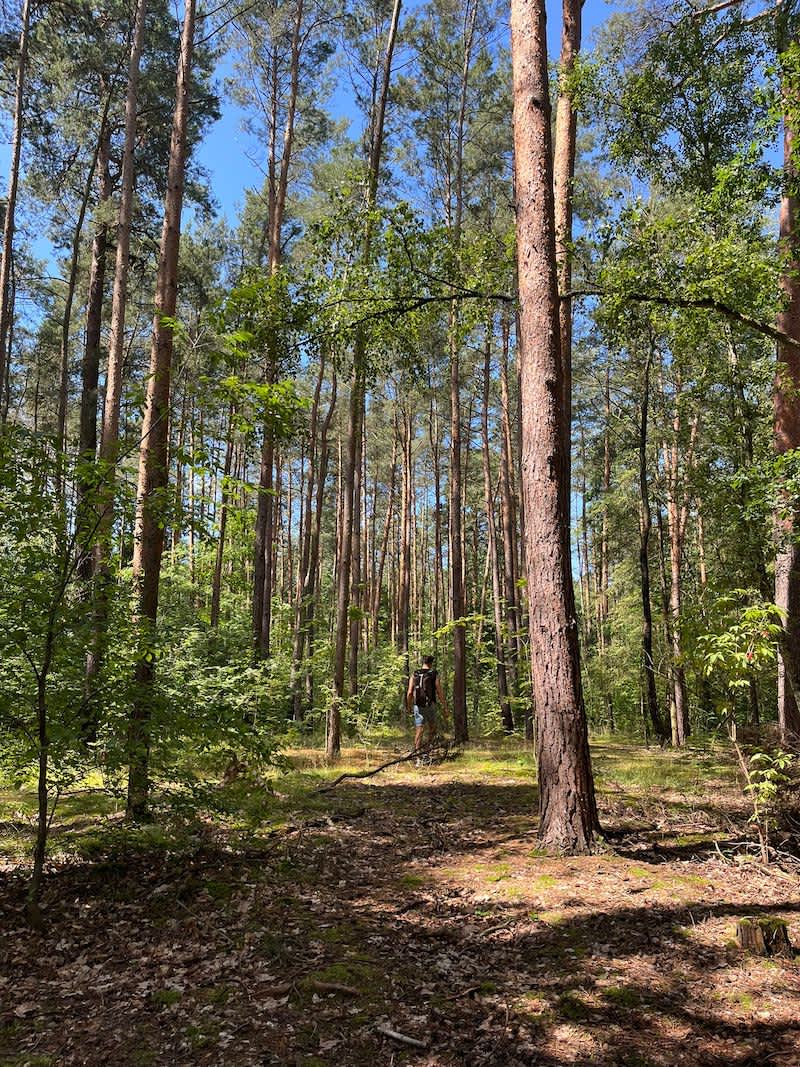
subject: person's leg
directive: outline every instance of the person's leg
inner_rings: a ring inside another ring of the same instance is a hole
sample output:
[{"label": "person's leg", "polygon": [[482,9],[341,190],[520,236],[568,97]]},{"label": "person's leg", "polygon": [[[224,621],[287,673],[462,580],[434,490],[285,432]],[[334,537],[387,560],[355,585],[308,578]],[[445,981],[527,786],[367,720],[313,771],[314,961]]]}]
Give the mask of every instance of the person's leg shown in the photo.
[{"label": "person's leg", "polygon": [[414,716],[415,728],[414,749],[418,750],[421,746],[423,735],[425,728],[425,720],[419,708],[415,704],[414,706],[413,712]]}]

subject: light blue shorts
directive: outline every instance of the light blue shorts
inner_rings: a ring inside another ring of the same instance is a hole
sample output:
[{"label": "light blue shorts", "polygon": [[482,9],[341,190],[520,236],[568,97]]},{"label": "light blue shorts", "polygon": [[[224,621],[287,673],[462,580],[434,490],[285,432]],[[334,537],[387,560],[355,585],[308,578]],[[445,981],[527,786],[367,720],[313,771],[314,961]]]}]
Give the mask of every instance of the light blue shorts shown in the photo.
[{"label": "light blue shorts", "polygon": [[418,728],[426,725],[435,726],[436,720],[436,705],[434,704],[421,708],[415,705],[413,709],[415,726]]}]

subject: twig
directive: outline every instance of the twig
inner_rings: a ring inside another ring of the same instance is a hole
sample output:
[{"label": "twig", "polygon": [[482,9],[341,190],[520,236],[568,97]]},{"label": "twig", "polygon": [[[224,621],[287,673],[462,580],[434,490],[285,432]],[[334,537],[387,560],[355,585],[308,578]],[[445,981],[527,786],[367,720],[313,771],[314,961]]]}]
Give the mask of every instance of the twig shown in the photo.
[{"label": "twig", "polygon": [[380,1025],[376,1027],[378,1032],[394,1040],[412,1047],[424,1050],[428,1048],[428,1043],[393,1030],[386,1026]]},{"label": "twig", "polygon": [[429,755],[441,749],[445,754],[449,753],[450,747],[449,741],[445,743],[416,749],[405,755],[389,761],[371,770],[358,772],[346,772],[338,776],[332,783],[318,788],[315,792],[319,794],[330,791],[343,781],[349,779],[365,779],[393,766],[406,762],[424,755]]},{"label": "twig", "polygon": [[481,987],[480,985],[474,985],[476,986],[469,987],[461,991],[444,998],[445,1002],[453,1001],[472,994],[479,991]]},{"label": "twig", "polygon": [[319,992],[328,993],[341,993],[353,996],[360,996],[360,991],[354,987],[340,983],[323,981],[310,978],[303,982],[306,988]]}]

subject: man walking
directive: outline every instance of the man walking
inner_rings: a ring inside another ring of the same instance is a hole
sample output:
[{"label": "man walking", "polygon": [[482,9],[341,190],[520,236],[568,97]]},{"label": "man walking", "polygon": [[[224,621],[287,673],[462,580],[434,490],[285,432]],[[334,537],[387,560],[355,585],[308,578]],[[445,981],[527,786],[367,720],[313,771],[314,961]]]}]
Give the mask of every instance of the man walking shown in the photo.
[{"label": "man walking", "polygon": [[414,749],[419,750],[423,741],[423,736],[427,731],[427,745],[431,744],[436,736],[437,716],[437,703],[441,704],[445,723],[449,723],[449,713],[438,673],[434,668],[434,657],[430,655],[424,657],[422,667],[415,670],[409,679],[407,694],[407,702],[409,710],[413,709],[415,729]]}]

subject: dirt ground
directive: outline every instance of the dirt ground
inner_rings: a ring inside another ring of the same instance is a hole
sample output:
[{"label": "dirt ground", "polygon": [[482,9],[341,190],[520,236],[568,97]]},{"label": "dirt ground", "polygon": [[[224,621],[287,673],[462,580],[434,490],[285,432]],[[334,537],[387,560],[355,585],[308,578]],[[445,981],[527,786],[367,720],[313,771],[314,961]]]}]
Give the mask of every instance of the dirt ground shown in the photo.
[{"label": "dirt ground", "polygon": [[[406,765],[318,796],[310,791],[326,779],[309,754],[298,756],[295,776],[247,786],[248,817],[189,819],[180,836],[131,835],[114,816],[86,815],[56,830],[45,894],[47,930],[34,934],[21,918],[25,871],[8,853],[0,872],[0,1064],[10,1067],[192,1065],[298,1065],[466,1067],[532,1065],[800,1065],[800,960],[746,956],[734,944],[735,923],[744,915],[769,915],[787,920],[792,943],[800,947],[800,882],[790,869],[764,868],[741,850],[746,812],[731,777],[694,756],[650,755],[668,763],[655,783],[636,767],[634,751],[608,745],[598,756],[601,815],[610,840],[594,857],[552,858],[537,851],[534,776],[528,761],[486,752],[428,768]],[[2,826],[19,829],[6,793]],[[83,842],[78,850],[68,848],[70,835]]]}]

